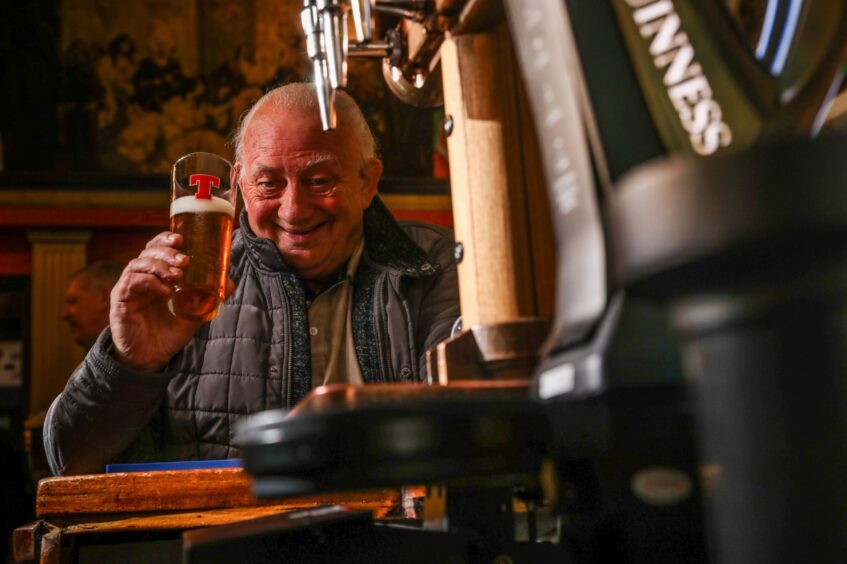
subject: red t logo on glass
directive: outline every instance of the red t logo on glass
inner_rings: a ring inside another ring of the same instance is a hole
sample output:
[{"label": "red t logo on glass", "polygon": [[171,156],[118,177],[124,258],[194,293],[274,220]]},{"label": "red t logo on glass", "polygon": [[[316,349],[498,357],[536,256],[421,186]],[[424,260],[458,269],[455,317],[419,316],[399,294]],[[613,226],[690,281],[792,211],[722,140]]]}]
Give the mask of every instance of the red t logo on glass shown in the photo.
[{"label": "red t logo on glass", "polygon": [[195,197],[198,199],[212,199],[211,188],[220,188],[220,181],[219,177],[207,174],[192,174],[189,178],[189,186],[198,186],[197,192]]}]

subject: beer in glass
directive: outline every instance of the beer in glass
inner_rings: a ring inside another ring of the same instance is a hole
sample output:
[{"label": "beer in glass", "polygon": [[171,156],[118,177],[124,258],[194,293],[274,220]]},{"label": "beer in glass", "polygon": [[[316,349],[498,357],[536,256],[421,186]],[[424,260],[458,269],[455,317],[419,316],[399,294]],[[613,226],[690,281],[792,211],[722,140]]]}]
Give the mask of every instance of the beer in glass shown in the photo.
[{"label": "beer in glass", "polygon": [[183,270],[183,277],[175,286],[175,292],[169,304],[171,311],[177,316],[190,321],[209,321],[217,315],[219,306],[225,298],[225,292],[236,199],[236,190],[230,183],[231,164],[216,154],[198,152],[182,156],[173,166],[171,187],[170,230],[183,236],[182,253],[190,257],[189,263]]}]

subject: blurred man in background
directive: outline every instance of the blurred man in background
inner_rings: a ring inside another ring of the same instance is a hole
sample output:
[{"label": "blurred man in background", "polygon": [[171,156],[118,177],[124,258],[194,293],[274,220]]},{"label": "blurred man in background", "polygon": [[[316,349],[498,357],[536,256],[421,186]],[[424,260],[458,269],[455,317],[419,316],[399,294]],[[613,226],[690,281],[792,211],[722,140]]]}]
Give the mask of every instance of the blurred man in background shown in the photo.
[{"label": "blurred man in background", "polygon": [[[101,332],[109,325],[110,295],[112,288],[120,277],[123,267],[115,263],[98,261],[90,264],[74,273],[67,286],[64,298],[65,306],[62,312],[62,319],[70,326],[72,340],[87,351],[93,346]],[[50,475],[42,439],[46,409],[30,414],[24,424],[24,444],[29,457],[30,471],[35,482]]]},{"label": "blurred man in background", "polygon": [[95,262],[74,273],[65,292],[65,307],[62,313],[62,319],[69,324],[74,342],[87,350],[92,347],[102,330],[109,325],[110,294],[112,288],[120,277],[123,267],[115,263],[101,262]]},{"label": "blurred man in background", "polygon": [[[0,498],[4,502],[0,511],[0,562],[11,561],[10,538],[13,529],[34,518],[34,483],[50,474],[43,447],[42,430],[46,410],[31,414],[24,424],[24,443],[29,459],[29,474],[27,470],[26,457],[8,433],[0,430]],[[123,267],[115,263],[95,262],[74,273],[65,291],[65,305],[61,317],[69,325],[74,342],[87,350],[92,346],[103,329],[109,325],[110,296],[111,290],[121,275]]]}]

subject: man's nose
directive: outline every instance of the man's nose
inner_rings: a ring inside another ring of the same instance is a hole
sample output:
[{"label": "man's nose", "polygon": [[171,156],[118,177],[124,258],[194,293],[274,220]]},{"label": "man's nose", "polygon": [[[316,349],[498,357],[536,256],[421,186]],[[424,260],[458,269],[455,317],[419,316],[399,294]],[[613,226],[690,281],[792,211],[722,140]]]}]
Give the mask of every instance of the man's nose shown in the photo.
[{"label": "man's nose", "polygon": [[65,305],[62,310],[61,314],[61,318],[66,321],[70,319],[71,315],[70,311],[70,307],[67,305]]},{"label": "man's nose", "polygon": [[296,182],[292,182],[286,187],[281,196],[280,207],[278,212],[281,219],[290,225],[300,225],[309,221],[313,213],[314,209],[308,190]]}]

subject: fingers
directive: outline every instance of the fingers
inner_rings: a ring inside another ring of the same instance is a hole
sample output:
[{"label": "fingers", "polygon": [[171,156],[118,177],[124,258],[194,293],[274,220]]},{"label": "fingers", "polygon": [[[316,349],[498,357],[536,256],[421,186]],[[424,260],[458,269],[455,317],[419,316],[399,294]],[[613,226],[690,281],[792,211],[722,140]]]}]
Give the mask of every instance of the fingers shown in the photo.
[{"label": "fingers", "polygon": [[147,260],[165,262],[170,266],[179,269],[184,268],[190,260],[190,257],[182,253],[177,249],[169,247],[146,247],[140,254],[138,258]]},{"label": "fingers", "polygon": [[172,247],[177,248],[181,247],[183,240],[182,235],[168,231],[164,231],[157,235],[146,244],[146,248],[157,247]]},{"label": "fingers", "polygon": [[150,298],[169,297],[173,292],[173,284],[183,277],[183,269],[190,261],[189,257],[181,253],[177,248],[182,242],[181,235],[169,232],[163,232],[154,237],[146,246],[139,256],[129,262],[112,292],[112,303],[135,301],[141,298]]},{"label": "fingers", "polygon": [[189,263],[190,258],[178,250],[183,242],[182,235],[166,231],[157,235],[147,243],[145,248],[136,259],[131,260],[124,272],[142,273],[157,276],[163,280],[174,282],[182,276],[182,269]]},{"label": "fingers", "polygon": [[[125,269],[124,274],[147,274],[155,276],[165,281],[173,283],[179,280],[183,274],[182,267],[188,264],[189,258],[183,255],[168,256],[166,252],[159,253],[148,249],[143,252],[140,256],[130,261]],[[150,254],[144,255],[150,251]]]},{"label": "fingers", "polygon": [[124,302],[130,302],[142,298],[146,299],[153,298],[168,298],[174,291],[173,286],[156,275],[147,273],[126,270],[112,291],[112,304]]}]

